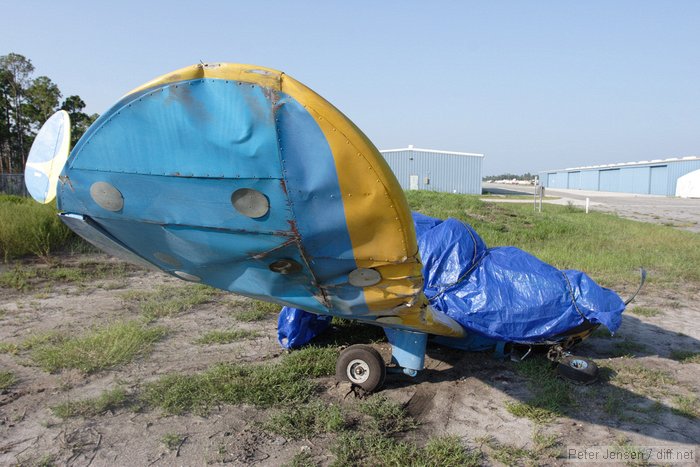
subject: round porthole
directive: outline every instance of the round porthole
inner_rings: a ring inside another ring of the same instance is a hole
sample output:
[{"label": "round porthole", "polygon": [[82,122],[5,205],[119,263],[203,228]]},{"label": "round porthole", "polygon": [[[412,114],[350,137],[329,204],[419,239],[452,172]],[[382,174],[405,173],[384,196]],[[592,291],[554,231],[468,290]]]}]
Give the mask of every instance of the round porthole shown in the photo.
[{"label": "round porthole", "polygon": [[113,212],[120,211],[124,205],[124,200],[121,192],[112,185],[106,182],[97,182],[92,184],[90,190],[90,194],[95,203],[104,209]]},{"label": "round porthole", "polygon": [[269,211],[270,206],[268,198],[261,192],[250,188],[242,188],[237,190],[232,194],[231,199],[232,204],[239,213],[251,218],[259,218],[265,216]]},{"label": "round porthole", "polygon": [[367,268],[359,268],[349,273],[348,280],[351,285],[355,287],[366,287],[374,285],[381,281],[381,274],[377,271],[373,269]]}]

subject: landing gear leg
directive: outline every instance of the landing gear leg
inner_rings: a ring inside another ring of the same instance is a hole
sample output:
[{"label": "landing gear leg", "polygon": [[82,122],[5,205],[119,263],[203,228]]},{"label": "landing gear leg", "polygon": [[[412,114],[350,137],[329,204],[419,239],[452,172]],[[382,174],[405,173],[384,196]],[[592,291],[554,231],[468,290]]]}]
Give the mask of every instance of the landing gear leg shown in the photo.
[{"label": "landing gear leg", "polygon": [[392,363],[396,364],[400,371],[409,376],[415,377],[419,371],[424,369],[424,364],[428,335],[429,334],[399,329],[385,328],[384,330],[392,347]]}]

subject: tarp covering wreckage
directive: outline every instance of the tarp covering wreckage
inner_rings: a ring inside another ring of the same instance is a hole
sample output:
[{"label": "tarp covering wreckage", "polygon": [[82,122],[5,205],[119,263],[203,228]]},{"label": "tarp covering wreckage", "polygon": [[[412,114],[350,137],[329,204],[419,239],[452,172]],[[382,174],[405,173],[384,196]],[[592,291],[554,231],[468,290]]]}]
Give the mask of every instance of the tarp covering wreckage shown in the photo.
[{"label": "tarp covering wreckage", "polygon": [[[620,297],[613,291],[598,285],[583,272],[572,270],[560,270],[515,247],[501,247],[489,248],[472,227],[454,219],[441,220],[413,212],[420,255],[423,263],[424,291],[432,307],[448,315],[471,333],[498,341],[521,343],[541,343],[564,333],[588,321],[594,324],[603,324],[613,333],[619,328],[625,305]],[[281,344],[288,348],[299,347],[307,343],[326,328],[330,321],[329,317],[313,315],[302,310],[285,307],[280,314],[278,325],[278,335]]]}]

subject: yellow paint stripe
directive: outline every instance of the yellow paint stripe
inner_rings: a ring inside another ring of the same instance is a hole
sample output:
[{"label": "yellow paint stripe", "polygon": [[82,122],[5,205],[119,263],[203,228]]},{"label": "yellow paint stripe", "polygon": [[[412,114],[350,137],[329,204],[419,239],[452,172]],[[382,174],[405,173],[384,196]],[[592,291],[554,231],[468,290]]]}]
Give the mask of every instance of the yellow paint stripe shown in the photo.
[{"label": "yellow paint stripe", "polygon": [[396,317],[406,325],[426,332],[456,336],[462,335],[463,331],[459,325],[446,316],[435,317],[422,292],[423,282],[415,232],[410,210],[402,190],[388,165],[375,146],[349,119],[331,104],[305,85],[277,70],[251,65],[219,63],[190,66],[159,77],[131,91],[127,95],[165,84],[187,80],[206,78],[240,81],[267,87],[286,93],[303,105],[320,127],[330,146],[334,159],[345,211],[345,216],[357,266],[376,269],[384,278],[377,285],[363,289],[366,303],[371,312],[396,310]]}]

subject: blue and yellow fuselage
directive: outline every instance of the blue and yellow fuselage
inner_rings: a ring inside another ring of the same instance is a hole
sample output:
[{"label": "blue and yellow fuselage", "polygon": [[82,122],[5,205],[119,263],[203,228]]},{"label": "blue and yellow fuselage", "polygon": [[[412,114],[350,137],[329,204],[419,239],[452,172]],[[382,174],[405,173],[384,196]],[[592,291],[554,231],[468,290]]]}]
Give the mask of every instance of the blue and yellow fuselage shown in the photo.
[{"label": "blue and yellow fuselage", "polygon": [[178,277],[249,296],[320,313],[370,321],[380,325],[450,336],[462,335],[462,327],[429,307],[423,294],[421,266],[412,219],[402,189],[377,149],[353,123],[319,95],[284,73],[267,68],[233,64],[202,64],[172,72],[131,91],[94,123],[73,149],[60,177],[57,203],[69,226],[100,247],[149,264]]}]

